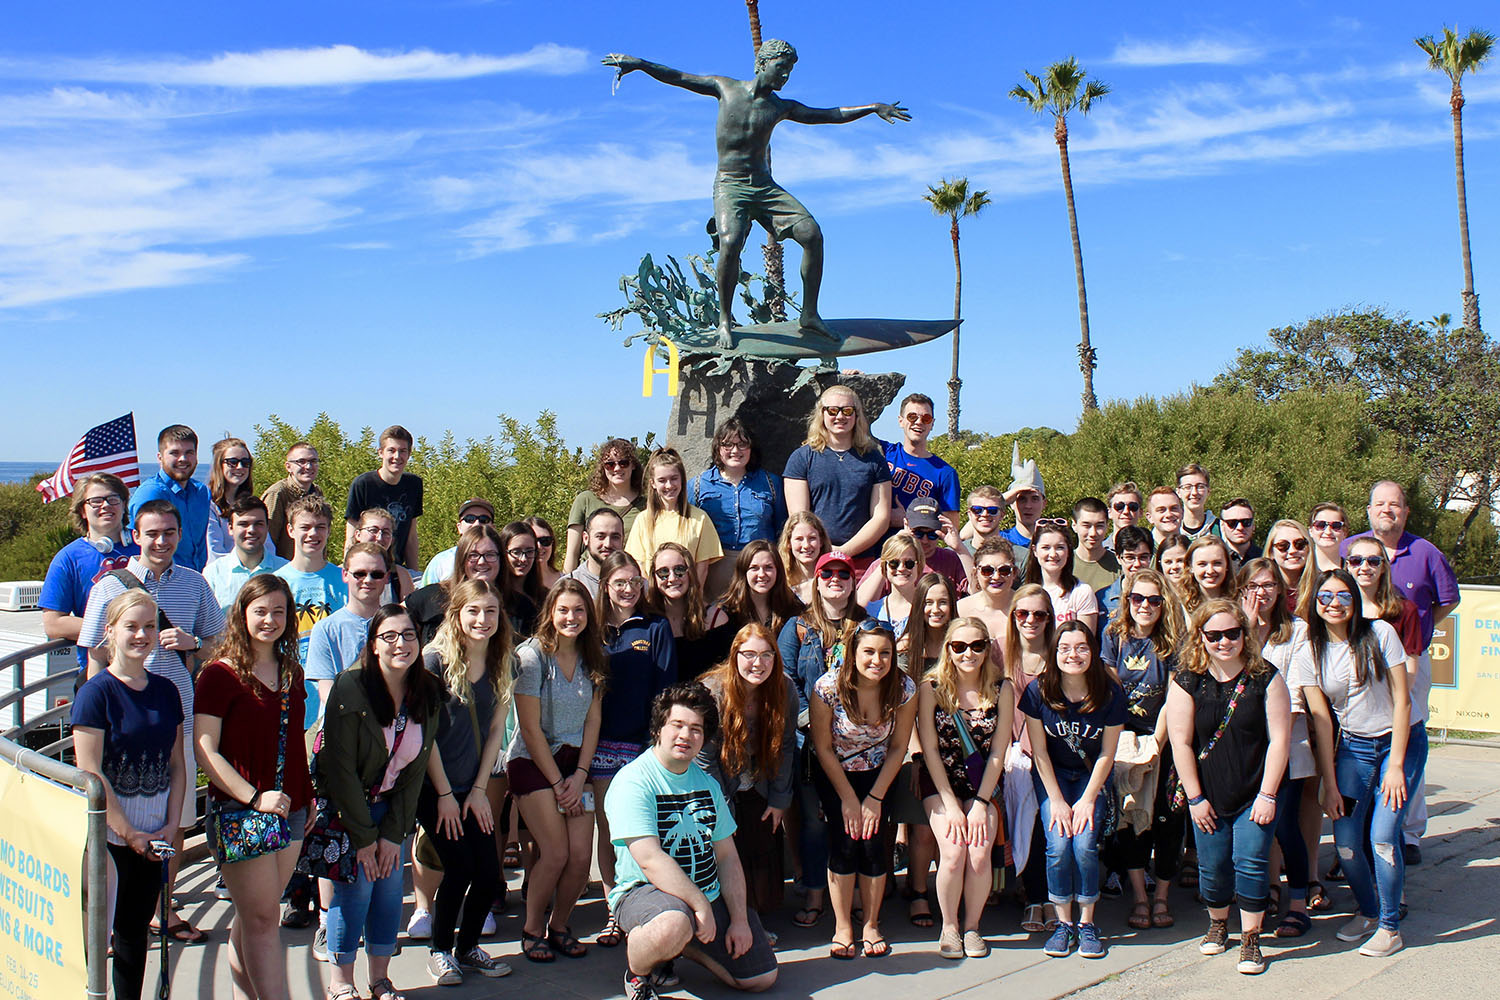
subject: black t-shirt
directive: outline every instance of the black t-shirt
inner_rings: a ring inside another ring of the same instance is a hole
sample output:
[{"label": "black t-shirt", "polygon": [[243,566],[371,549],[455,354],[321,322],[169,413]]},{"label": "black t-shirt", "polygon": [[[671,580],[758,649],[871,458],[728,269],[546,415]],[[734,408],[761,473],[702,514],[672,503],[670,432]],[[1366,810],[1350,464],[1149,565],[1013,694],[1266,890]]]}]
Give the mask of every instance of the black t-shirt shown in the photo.
[{"label": "black t-shirt", "polygon": [[389,485],[382,480],[376,470],[357,476],[350,485],[345,520],[357,522],[365,510],[376,508],[387,510],[393,519],[395,534],[392,551],[398,562],[405,558],[406,545],[412,523],[423,513],[423,486],[421,478],[404,472],[396,485]]},{"label": "black t-shirt", "polygon": [[[472,715],[468,706],[447,686],[446,671],[441,658],[435,650],[428,650],[423,655],[424,667],[444,684],[444,700],[434,744],[440,751],[444,769],[454,794],[461,799],[477,783],[482,746],[488,739],[498,694],[493,681],[488,675],[472,686],[474,711]],[[474,726],[476,720],[479,727],[477,735]]]},{"label": "black t-shirt", "polygon": [[[1257,676],[1245,675],[1246,685],[1225,731],[1206,758],[1198,759],[1197,765],[1204,794],[1219,817],[1232,817],[1250,805],[1260,788],[1269,742],[1265,703],[1267,688],[1276,676],[1275,670],[1268,670]],[[1173,681],[1192,697],[1194,704],[1194,731],[1193,748],[1195,756],[1210,742],[1225,716],[1240,676],[1221,683],[1210,675],[1179,670]]]},{"label": "black t-shirt", "polygon": [[434,638],[448,608],[449,596],[447,591],[440,582],[419,588],[406,598],[405,606],[418,632],[420,642],[424,647]]}]

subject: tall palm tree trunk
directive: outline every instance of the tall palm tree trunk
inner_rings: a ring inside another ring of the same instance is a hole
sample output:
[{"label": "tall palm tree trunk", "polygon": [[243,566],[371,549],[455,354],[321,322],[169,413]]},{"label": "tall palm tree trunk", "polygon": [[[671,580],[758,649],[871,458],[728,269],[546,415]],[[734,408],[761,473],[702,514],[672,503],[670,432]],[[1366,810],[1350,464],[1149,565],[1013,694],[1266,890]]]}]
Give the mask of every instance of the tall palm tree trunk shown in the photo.
[{"label": "tall palm tree trunk", "polygon": [[1459,83],[1455,80],[1450,101],[1453,120],[1457,190],[1462,260],[1464,275],[1464,288],[1462,294],[1464,326],[1475,333],[1481,332],[1478,303],[1473,281],[1466,199],[1466,190],[1461,115],[1464,100]]},{"label": "tall palm tree trunk", "polygon": [[[762,248],[766,279],[766,296],[771,312],[773,322],[785,321],[786,317],[783,246],[768,231],[766,241]],[[757,54],[762,42],[762,32],[757,0],[745,0],[748,14],[753,47]]]},{"label": "tall palm tree trunk", "polygon": [[[948,434],[950,438],[956,438],[959,432],[960,394],[962,382],[959,376],[960,343],[959,338],[959,328],[956,324],[952,334],[952,350],[951,375],[948,385],[949,394],[948,405]],[[962,276],[959,240],[959,227],[956,214],[952,218],[950,231],[955,267],[954,321],[958,324],[960,317]]]},{"label": "tall palm tree trunk", "polygon": [[1067,144],[1067,131],[1065,121],[1059,117],[1055,131],[1055,137],[1059,150],[1076,274],[1081,337],[1078,351],[1084,386],[1081,398],[1083,411],[1087,413],[1099,409],[1093,385],[1093,371],[1096,366],[1096,353],[1091,345],[1082,252],[1078,229]]}]

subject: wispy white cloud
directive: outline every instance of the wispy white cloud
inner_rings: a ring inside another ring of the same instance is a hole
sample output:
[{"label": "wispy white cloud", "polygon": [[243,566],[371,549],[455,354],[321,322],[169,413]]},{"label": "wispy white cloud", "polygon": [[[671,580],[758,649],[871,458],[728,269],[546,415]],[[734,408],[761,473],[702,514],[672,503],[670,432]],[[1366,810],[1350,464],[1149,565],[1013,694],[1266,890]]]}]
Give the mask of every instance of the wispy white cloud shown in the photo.
[{"label": "wispy white cloud", "polygon": [[334,244],[335,248],[353,251],[376,251],[392,249],[393,244],[386,241],[358,241]]},{"label": "wispy white cloud", "polygon": [[1201,64],[1240,64],[1252,62],[1260,58],[1263,53],[1261,48],[1247,43],[1222,39],[1202,37],[1194,39],[1169,41],[1126,40],[1118,44],[1108,63],[1115,65],[1137,67],[1153,67]]},{"label": "wispy white cloud", "polygon": [[260,50],[255,52],[226,52],[205,60],[159,59],[77,59],[50,61],[31,59],[0,59],[0,75],[85,81],[236,88],[292,88],[333,87],[422,80],[451,80],[519,72],[562,74],[581,72],[589,67],[586,53],[581,49],[543,42],[522,53],[507,55],[466,55],[419,49],[404,51],[371,51],[345,44],[314,48]]}]

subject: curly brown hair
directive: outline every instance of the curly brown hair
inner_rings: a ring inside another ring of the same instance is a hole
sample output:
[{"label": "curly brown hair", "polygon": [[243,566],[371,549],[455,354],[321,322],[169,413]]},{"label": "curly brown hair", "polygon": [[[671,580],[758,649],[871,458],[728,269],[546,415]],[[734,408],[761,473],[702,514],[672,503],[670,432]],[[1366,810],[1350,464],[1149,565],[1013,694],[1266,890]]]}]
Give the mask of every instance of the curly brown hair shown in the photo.
[{"label": "curly brown hair", "polygon": [[602,500],[609,485],[605,472],[604,463],[610,460],[628,459],[632,465],[630,484],[630,489],[637,494],[641,493],[643,471],[636,447],[633,442],[622,438],[612,438],[600,445],[597,453],[595,467],[589,478],[588,485],[589,490]]}]

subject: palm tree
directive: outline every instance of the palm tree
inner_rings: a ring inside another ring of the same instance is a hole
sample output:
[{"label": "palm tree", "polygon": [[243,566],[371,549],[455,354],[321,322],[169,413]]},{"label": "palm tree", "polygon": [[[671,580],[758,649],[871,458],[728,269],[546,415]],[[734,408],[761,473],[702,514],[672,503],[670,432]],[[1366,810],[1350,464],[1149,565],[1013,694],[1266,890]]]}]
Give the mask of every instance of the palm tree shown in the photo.
[{"label": "palm tree", "polygon": [[1429,56],[1429,67],[1444,72],[1452,83],[1450,102],[1453,125],[1461,250],[1464,279],[1462,298],[1465,327],[1475,332],[1480,332],[1479,308],[1473,281],[1468,227],[1461,113],[1465,101],[1461,87],[1461,79],[1465,72],[1477,72],[1489,56],[1496,42],[1495,34],[1475,29],[1462,39],[1446,26],[1440,39],[1430,35],[1415,39],[1415,44]]},{"label": "palm tree", "polygon": [[[771,309],[773,323],[786,320],[784,285],[784,256],[783,247],[769,231],[762,252],[766,270],[765,281],[767,301]],[[757,55],[762,42],[762,36],[758,5],[759,0],[746,0],[753,49]]]},{"label": "palm tree", "polygon": [[1040,77],[1022,70],[1030,86],[1019,84],[1009,94],[1036,113],[1050,112],[1055,118],[1054,137],[1059,149],[1077,282],[1081,336],[1078,352],[1084,384],[1082,404],[1084,412],[1097,411],[1098,405],[1093,386],[1093,372],[1097,365],[1097,351],[1091,346],[1082,254],[1079,237],[1068,152],[1067,114],[1074,111],[1087,115],[1095,102],[1110,93],[1110,86],[1097,80],[1089,80],[1071,55],[1067,60],[1049,65]]},{"label": "palm tree", "polygon": [[[967,178],[960,178],[928,187],[928,194],[923,196],[936,215],[949,217],[955,269],[954,320],[957,325],[960,318],[962,275],[959,241],[959,220],[963,218],[977,215],[983,208],[991,203],[987,191],[969,191]],[[956,325],[952,335],[952,368],[949,382],[948,417],[948,434],[951,439],[959,434],[960,391],[962,383],[959,374],[959,330]]]}]

